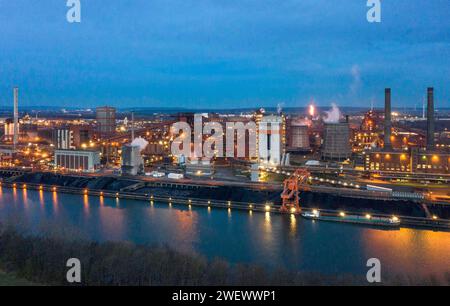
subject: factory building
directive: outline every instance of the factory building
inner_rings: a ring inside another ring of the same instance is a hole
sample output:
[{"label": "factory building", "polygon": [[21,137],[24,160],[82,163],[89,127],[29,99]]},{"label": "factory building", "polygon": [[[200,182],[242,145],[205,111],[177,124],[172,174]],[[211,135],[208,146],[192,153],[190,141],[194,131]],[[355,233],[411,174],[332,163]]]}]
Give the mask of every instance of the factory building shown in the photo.
[{"label": "factory building", "polygon": [[394,151],[386,152],[382,151],[378,152],[371,152],[365,155],[365,171],[386,171],[397,172],[420,173],[445,174],[449,174],[450,154],[439,152],[428,152],[424,150],[416,150],[418,149],[408,152]]},{"label": "factory building", "polygon": [[100,165],[100,153],[97,151],[81,150],[83,151],[73,150],[62,150],[56,149],[54,156],[55,168],[62,170],[85,172],[94,172],[99,169]]},{"label": "factory building", "polygon": [[423,173],[449,174],[449,167],[450,155],[447,153],[436,151],[434,143],[434,97],[433,88],[428,88],[427,92],[428,96],[427,139],[427,147],[421,149],[415,148],[408,150],[393,150],[391,143],[392,137],[390,132],[391,122],[390,110],[391,112],[390,89],[386,89],[385,110],[385,125],[384,146],[383,150],[367,152],[365,158],[365,170],[370,171],[387,171],[400,172]]},{"label": "factory building", "polygon": [[325,123],[324,139],[322,151],[322,158],[326,160],[336,160],[340,161],[345,160],[351,157],[350,136],[350,131],[348,122],[342,123]]},{"label": "factory building", "polygon": [[310,151],[310,143],[309,139],[308,126],[300,123],[291,122],[289,126],[288,135],[288,150],[292,152],[298,151],[301,152]]},{"label": "factory building", "polygon": [[106,137],[110,136],[114,134],[116,129],[116,109],[112,107],[104,106],[105,107],[100,107],[96,108],[97,131],[101,137]]},{"label": "factory building", "polygon": [[449,168],[450,164],[450,153],[444,153],[424,151],[414,151],[411,159],[412,167],[413,171],[417,173],[424,173],[445,174],[450,174]]},{"label": "factory building", "polygon": [[122,147],[122,167],[121,167],[123,175],[137,175],[144,174],[144,163],[143,159],[141,155],[141,146],[136,145],[127,144]]},{"label": "factory building", "polygon": [[93,129],[91,126],[87,125],[73,125],[69,128],[72,132],[73,138],[73,145],[77,148],[81,148],[83,144],[87,144],[93,137]]},{"label": "factory building", "polygon": [[262,117],[258,125],[258,157],[261,163],[264,164],[277,165],[284,164],[284,159],[286,158],[285,151],[285,125],[284,116],[279,116],[271,115]]},{"label": "factory building", "polygon": [[372,152],[366,155],[365,162],[365,170],[380,171],[412,172],[411,156],[409,152],[402,152],[396,151],[388,152],[382,151],[380,152]]},{"label": "factory building", "polygon": [[[15,129],[14,120],[13,118],[9,118],[5,120],[4,127],[4,135],[5,141],[10,141],[12,142],[14,138],[14,133]],[[19,123],[17,126],[17,131],[19,134]]]},{"label": "factory building", "polygon": [[62,149],[64,150],[75,149],[74,144],[73,137],[73,133],[68,127],[66,128],[58,128],[54,130],[53,131],[53,145],[54,143],[56,149]]}]

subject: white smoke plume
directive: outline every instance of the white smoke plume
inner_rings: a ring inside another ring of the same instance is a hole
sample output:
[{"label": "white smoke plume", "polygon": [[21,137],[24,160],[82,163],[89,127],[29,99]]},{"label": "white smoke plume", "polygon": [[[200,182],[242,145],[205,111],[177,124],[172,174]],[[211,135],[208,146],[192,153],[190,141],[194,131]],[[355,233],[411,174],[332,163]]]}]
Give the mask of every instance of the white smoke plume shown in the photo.
[{"label": "white smoke plume", "polygon": [[137,137],[139,138],[135,138],[132,142],[131,145],[134,146],[138,146],[140,147],[140,151],[142,151],[147,147],[148,143],[144,138],[140,137]]},{"label": "white smoke plume", "polygon": [[335,103],[332,103],[332,108],[328,111],[325,112],[326,114],[324,118],[323,118],[325,123],[338,123],[341,117],[341,113],[338,107]]},{"label": "white smoke plume", "polygon": [[277,113],[280,114],[281,114],[284,104],[285,103],[278,103],[277,106]]},{"label": "white smoke plume", "polygon": [[356,95],[358,92],[360,88],[362,83],[361,76],[360,67],[357,65],[353,65],[350,72],[352,77],[352,82],[350,86],[350,92],[352,95]]}]

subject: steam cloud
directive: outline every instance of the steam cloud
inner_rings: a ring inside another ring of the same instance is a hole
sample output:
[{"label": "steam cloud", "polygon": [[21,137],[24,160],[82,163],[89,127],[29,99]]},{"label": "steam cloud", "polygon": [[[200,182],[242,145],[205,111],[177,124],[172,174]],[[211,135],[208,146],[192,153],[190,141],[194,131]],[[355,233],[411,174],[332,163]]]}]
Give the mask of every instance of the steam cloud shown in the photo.
[{"label": "steam cloud", "polygon": [[132,142],[131,145],[134,146],[138,146],[140,147],[140,151],[142,151],[147,147],[148,143],[146,140],[141,137],[137,137],[139,138],[135,138]]},{"label": "steam cloud", "polygon": [[335,103],[332,103],[332,107],[331,110],[325,112],[326,114],[324,118],[324,122],[327,123],[338,123],[340,119],[341,115],[341,113],[338,107]]},{"label": "steam cloud", "polygon": [[280,114],[281,114],[284,104],[285,103],[278,103],[277,106],[277,113]]},{"label": "steam cloud", "polygon": [[357,65],[355,65],[351,67],[352,82],[350,86],[350,92],[352,95],[356,95],[358,91],[361,86],[362,81],[361,80],[361,76],[360,67]]}]

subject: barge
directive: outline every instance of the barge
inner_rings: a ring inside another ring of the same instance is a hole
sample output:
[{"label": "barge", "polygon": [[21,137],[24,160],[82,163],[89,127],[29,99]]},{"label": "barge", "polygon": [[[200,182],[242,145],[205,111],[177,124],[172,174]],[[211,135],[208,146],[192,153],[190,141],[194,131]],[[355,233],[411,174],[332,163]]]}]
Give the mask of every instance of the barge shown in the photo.
[{"label": "barge", "polygon": [[392,227],[396,228],[400,227],[401,222],[399,218],[395,216],[391,217],[385,217],[373,216],[369,214],[363,215],[348,215],[342,212],[337,215],[330,215],[332,214],[325,215],[321,214],[321,212],[317,210],[311,210],[313,211],[304,212],[300,215],[307,219],[327,221],[357,224],[376,226],[387,227]]}]

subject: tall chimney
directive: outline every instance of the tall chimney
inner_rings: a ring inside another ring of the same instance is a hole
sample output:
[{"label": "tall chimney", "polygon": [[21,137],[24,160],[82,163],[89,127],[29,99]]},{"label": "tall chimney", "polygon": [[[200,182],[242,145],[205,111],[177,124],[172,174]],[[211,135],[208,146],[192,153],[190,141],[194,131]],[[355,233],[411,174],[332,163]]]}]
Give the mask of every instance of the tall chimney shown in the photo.
[{"label": "tall chimney", "polygon": [[429,150],[433,150],[434,148],[434,88],[430,87],[429,87],[427,91],[428,100],[427,107],[427,149]]},{"label": "tall chimney", "polygon": [[132,134],[131,138],[131,142],[134,141],[135,137],[135,133],[134,120],[134,112],[131,112],[131,136]]},{"label": "tall chimney", "polygon": [[18,141],[19,132],[18,111],[18,87],[14,87],[13,91],[14,95],[14,100],[13,127],[14,131],[13,138],[13,147],[15,151]]},{"label": "tall chimney", "polygon": [[392,149],[391,140],[391,128],[392,124],[391,119],[391,89],[386,87],[385,92],[385,110],[384,131],[384,149],[386,150],[390,150]]}]

